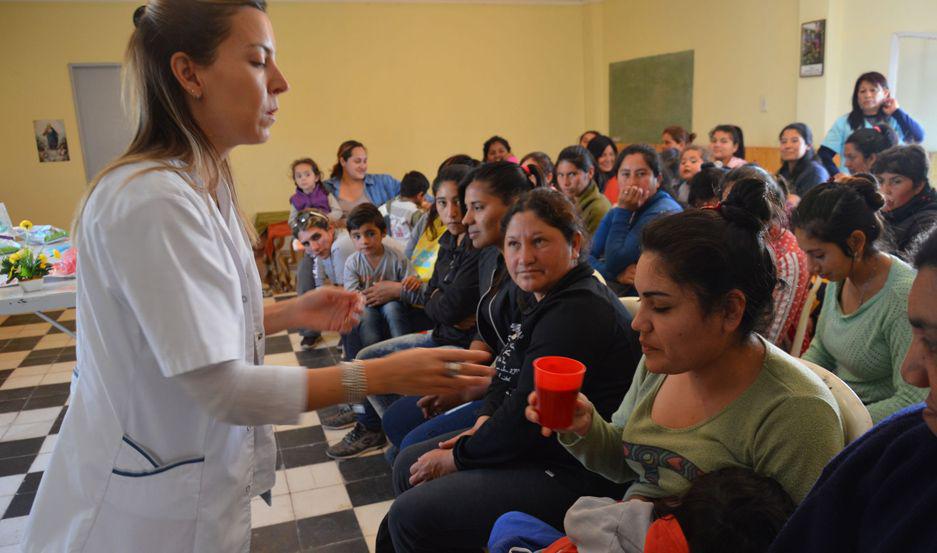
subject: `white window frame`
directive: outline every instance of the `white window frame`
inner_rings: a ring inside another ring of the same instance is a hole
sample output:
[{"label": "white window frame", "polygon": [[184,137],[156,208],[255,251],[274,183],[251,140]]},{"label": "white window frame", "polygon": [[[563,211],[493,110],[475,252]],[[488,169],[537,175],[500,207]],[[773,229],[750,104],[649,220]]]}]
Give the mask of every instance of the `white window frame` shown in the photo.
[{"label": "white window frame", "polygon": [[897,88],[898,84],[900,41],[903,38],[917,38],[927,40],[933,40],[937,41],[937,33],[915,32],[899,32],[892,35],[891,42],[888,81],[893,95],[898,96]]}]

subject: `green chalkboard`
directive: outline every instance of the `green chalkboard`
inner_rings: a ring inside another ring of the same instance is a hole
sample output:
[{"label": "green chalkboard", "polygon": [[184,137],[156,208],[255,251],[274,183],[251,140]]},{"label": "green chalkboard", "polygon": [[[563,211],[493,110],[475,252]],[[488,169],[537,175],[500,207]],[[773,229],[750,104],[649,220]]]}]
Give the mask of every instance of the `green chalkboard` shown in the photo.
[{"label": "green chalkboard", "polygon": [[692,50],[611,63],[609,67],[609,126],[610,136],[624,143],[644,142],[654,144],[660,142],[661,132],[666,126],[679,125],[689,130],[692,126],[692,101],[694,54]]}]

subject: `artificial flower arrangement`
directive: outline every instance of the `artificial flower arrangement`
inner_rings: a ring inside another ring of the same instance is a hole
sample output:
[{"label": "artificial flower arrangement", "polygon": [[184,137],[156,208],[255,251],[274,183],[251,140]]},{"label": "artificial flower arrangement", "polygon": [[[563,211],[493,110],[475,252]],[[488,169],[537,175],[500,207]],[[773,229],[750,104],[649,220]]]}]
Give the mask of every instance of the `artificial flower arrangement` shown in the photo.
[{"label": "artificial flower arrangement", "polygon": [[[51,273],[53,268],[46,254],[42,253],[37,254],[31,249],[27,247],[21,247],[6,257],[0,263],[0,272],[8,283],[15,278],[26,292],[38,290],[41,286],[43,277]],[[28,220],[23,220],[19,226],[23,231],[28,232],[34,225]],[[61,260],[61,253],[57,250],[53,250],[53,257]]]},{"label": "artificial flower arrangement", "polygon": [[[7,277],[8,281],[17,278],[20,282],[40,279],[49,273],[51,269],[49,262],[45,254],[35,255],[31,249],[27,248],[23,248],[4,259],[0,265],[0,271]],[[58,257],[57,250],[53,256]]]}]

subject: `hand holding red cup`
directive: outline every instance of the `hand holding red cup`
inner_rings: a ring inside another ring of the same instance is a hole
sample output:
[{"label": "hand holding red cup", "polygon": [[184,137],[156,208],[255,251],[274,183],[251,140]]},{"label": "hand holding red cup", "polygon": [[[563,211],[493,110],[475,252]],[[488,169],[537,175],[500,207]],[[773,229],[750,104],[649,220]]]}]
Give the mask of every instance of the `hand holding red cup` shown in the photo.
[{"label": "hand holding red cup", "polygon": [[586,397],[579,393],[586,368],[581,362],[569,358],[557,356],[548,356],[536,359],[533,364],[535,392],[531,393],[528,399],[530,405],[526,410],[526,416],[530,421],[542,425],[544,436],[549,436],[552,430],[566,431],[571,430],[577,431],[584,426],[583,432],[587,431],[591,421],[592,406]]}]

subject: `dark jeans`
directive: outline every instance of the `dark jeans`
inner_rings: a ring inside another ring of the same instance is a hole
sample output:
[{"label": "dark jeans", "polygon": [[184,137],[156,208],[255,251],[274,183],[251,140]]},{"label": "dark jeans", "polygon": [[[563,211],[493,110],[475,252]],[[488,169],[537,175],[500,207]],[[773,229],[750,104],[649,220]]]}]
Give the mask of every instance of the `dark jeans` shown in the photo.
[{"label": "dark jeans", "polygon": [[[439,346],[432,338],[432,332],[428,333],[416,333],[404,335],[375,343],[364,348],[357,352],[355,358],[364,360],[384,357],[395,352],[418,347],[434,348]],[[396,394],[387,394],[378,396],[370,396],[369,400],[360,405],[353,406],[358,422],[371,431],[381,430],[382,425],[381,414],[397,400],[400,396]],[[380,409],[376,411],[374,403]]]},{"label": "dark jeans", "polygon": [[[382,341],[387,337],[393,338],[405,335],[411,332],[410,318],[407,306],[399,301],[391,301],[377,307],[365,307],[358,327],[358,331],[362,345],[366,347]],[[389,336],[384,330],[385,326],[389,332]]]},{"label": "dark jeans", "polygon": [[562,528],[564,515],[580,495],[559,482],[542,468],[528,464],[515,464],[497,468],[459,471],[414,487],[409,485],[410,468],[420,455],[436,448],[437,442],[458,434],[454,432],[410,447],[400,453],[393,468],[393,484],[397,496],[381,526],[377,539],[377,551],[383,553],[394,551],[403,553],[440,552],[480,552],[487,543],[492,529],[499,516],[511,510],[530,514],[555,527]]},{"label": "dark jeans", "polygon": [[[299,262],[297,269],[297,275],[296,286],[297,296],[301,295],[316,288],[314,276],[314,259],[304,253]],[[299,334],[304,337],[310,337],[317,338],[322,334],[318,331],[305,329],[299,329]]]},{"label": "dark jeans", "polygon": [[343,351],[343,360],[348,361],[356,359],[359,352],[362,348],[361,342],[357,327],[352,329],[349,333],[341,336],[341,343]]},{"label": "dark jeans", "polygon": [[407,396],[399,399],[382,413],[382,426],[392,446],[385,451],[385,456],[391,464],[399,452],[412,445],[446,434],[473,426],[477,418],[476,413],[483,403],[482,399],[474,401],[429,419],[424,418],[422,411],[417,405],[418,396]]}]

